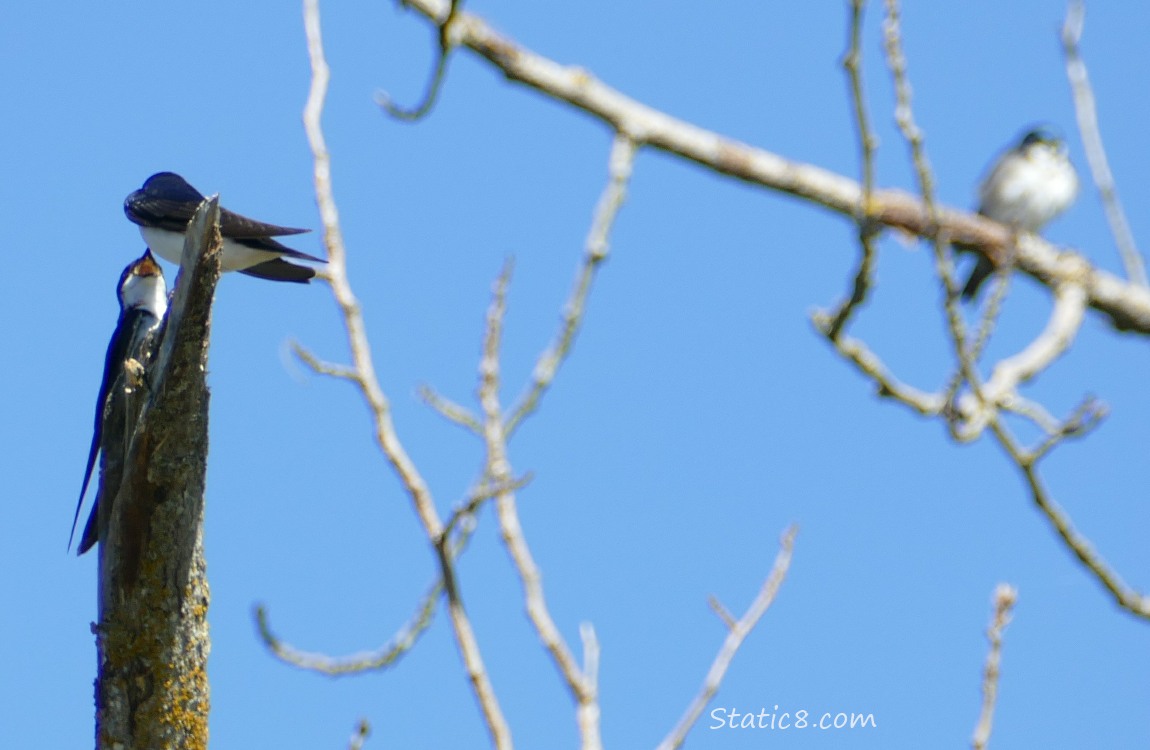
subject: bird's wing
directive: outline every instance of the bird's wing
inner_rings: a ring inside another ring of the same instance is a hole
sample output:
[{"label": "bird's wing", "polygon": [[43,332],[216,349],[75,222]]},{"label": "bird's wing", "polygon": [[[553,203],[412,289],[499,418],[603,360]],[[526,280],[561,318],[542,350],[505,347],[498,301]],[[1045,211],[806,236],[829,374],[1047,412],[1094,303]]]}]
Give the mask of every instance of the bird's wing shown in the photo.
[{"label": "bird's wing", "polygon": [[[188,198],[166,197],[141,189],[129,195],[124,204],[125,213],[131,221],[139,225],[150,226],[183,233],[202,201]],[[257,221],[221,207],[220,212],[221,233],[224,237],[239,239],[294,235],[312,231],[308,229],[287,227]]]},{"label": "bird's wing", "polygon": [[71,548],[78,518],[99,450],[103,408],[103,399],[101,398],[98,404],[94,431],[86,466],[81,490],[75,510],[68,543],[68,549]]},{"label": "bird's wing", "polygon": [[71,548],[76,526],[82,505],[95,465],[102,441],[103,420],[109,393],[122,366],[132,337],[130,330],[133,326],[125,326],[122,314],[107,347],[102,380],[95,410],[93,434],[80,494],[78,498],[67,548]]},{"label": "bird's wing", "polygon": [[98,497],[97,503],[93,505],[82,534],[80,542],[77,548],[77,554],[82,555],[90,549],[98,540]]},{"label": "bird's wing", "polygon": [[[220,212],[221,234],[226,237],[236,239],[256,238],[293,235],[312,231],[308,229],[286,227],[260,222],[222,208]],[[191,214],[187,217],[190,221]]]},{"label": "bird's wing", "polygon": [[272,252],[284,257],[323,263],[328,262],[323,259],[288,247],[270,237],[262,237],[240,238],[230,237],[229,239],[237,244],[257,250]]},{"label": "bird's wing", "polygon": [[130,221],[139,225],[156,227],[161,229],[184,233],[200,202],[176,200],[148,195],[141,191],[136,191],[125,200],[125,212]]},{"label": "bird's wing", "polygon": [[269,280],[308,283],[316,274],[316,270],[309,267],[296,265],[277,258],[240,270],[241,273],[255,277]]}]

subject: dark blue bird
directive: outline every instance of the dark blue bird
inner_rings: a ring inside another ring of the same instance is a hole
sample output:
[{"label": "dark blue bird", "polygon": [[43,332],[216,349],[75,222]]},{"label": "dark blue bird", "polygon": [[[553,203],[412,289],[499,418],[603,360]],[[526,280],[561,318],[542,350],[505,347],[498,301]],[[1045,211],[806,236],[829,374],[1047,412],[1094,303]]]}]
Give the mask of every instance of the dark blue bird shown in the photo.
[{"label": "dark blue bird", "polygon": [[[102,380],[95,410],[94,428],[80,495],[78,499],[69,540],[70,549],[84,497],[98,456],[110,431],[105,429],[105,421],[112,412],[116,385],[122,381],[126,363],[132,360],[143,364],[148,361],[159,329],[167,310],[167,291],[162,271],[149,250],[144,255],[127,266],[121,275],[117,289],[120,306],[120,315],[107,349]],[[98,505],[102,497],[107,503],[113,500],[118,488],[100,486],[76,553],[83,554],[99,540]]]},{"label": "dark blue bird", "polygon": [[[253,220],[220,207],[220,226],[223,243],[221,254],[221,271],[237,271],[249,275],[270,280],[306,283],[316,275],[313,268],[287,262],[284,257],[323,263],[323,259],[289,248],[277,241],[275,237],[305,233],[311,230],[273,225]],[[171,172],[160,172],[149,177],[140,189],[133,192],[125,199],[124,208],[127,218],[139,226],[142,237],[150,249],[165,260],[178,264],[181,259],[187,226],[204,196],[180,176]]]}]

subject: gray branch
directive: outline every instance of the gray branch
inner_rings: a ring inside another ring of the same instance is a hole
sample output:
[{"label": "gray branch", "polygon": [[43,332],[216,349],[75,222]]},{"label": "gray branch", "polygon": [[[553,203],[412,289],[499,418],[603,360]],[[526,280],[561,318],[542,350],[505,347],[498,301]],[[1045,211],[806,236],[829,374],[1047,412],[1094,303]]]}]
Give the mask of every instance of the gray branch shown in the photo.
[{"label": "gray branch", "polygon": [[[625,134],[640,148],[649,146],[751,184],[792,195],[809,204],[819,205],[853,220],[862,214],[879,225],[928,239],[938,238],[967,245],[1001,265],[1013,237],[1006,227],[972,213],[939,204],[933,217],[920,198],[898,189],[875,190],[864,207],[862,186],[853,180],[814,165],[802,163],[704,129],[649,107],[600,81],[585,69],[557,64],[497,32],[479,16],[459,10],[450,26],[453,43],[470,50],[502,72],[507,78],[599,118],[616,131]],[[1066,282],[1083,284],[1089,306],[1108,318],[1118,330],[1150,334],[1150,291],[1091,265],[1084,254],[1063,249],[1034,236],[1015,247],[1014,267],[1048,287]],[[449,0],[402,0],[402,7],[414,10],[437,26],[445,23],[451,8]]]}]

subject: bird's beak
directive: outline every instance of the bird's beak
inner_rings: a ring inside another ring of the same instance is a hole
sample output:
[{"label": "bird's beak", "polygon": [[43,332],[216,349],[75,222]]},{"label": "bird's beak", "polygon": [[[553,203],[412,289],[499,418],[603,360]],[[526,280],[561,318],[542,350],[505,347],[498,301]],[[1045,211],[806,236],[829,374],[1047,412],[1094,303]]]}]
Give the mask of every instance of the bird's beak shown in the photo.
[{"label": "bird's beak", "polygon": [[162,269],[156,261],[149,248],[137,263],[133,273],[138,276],[162,276]]}]

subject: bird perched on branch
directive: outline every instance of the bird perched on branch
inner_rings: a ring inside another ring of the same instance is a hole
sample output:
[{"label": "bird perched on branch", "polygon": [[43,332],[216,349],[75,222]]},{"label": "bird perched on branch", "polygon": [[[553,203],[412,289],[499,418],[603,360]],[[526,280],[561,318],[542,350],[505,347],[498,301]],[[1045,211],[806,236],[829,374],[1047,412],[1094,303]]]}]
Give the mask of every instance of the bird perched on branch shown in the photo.
[{"label": "bird perched on branch", "polygon": [[[1078,176],[1068,156],[1065,141],[1049,128],[1039,127],[1027,132],[1016,145],[1001,154],[979,186],[979,214],[1008,226],[1016,232],[1036,233],[1073,203],[1078,191]],[[980,255],[961,293],[963,300],[971,300],[976,296],[981,285],[994,271],[994,262]],[[968,245],[957,248],[969,249]]]},{"label": "bird perched on branch", "polygon": [[[117,290],[120,306],[120,314],[106,353],[104,369],[95,412],[94,428],[80,495],[78,499],[69,540],[71,546],[80,510],[98,455],[113,431],[123,440],[122,430],[104,429],[114,421],[113,414],[124,416],[116,398],[132,385],[130,372],[148,364],[167,308],[167,292],[162,270],[148,249],[142,256],[129,264],[121,274]],[[102,482],[79,543],[77,554],[83,554],[99,540],[98,507],[101,498],[110,503],[118,490],[118,482]]]},{"label": "bird perched on branch", "polygon": [[[234,271],[269,280],[305,283],[315,276],[314,268],[288,263],[284,257],[324,263],[323,259],[283,246],[275,237],[305,233],[311,230],[273,225],[250,219],[220,207],[220,226],[223,243],[221,255],[221,271]],[[180,263],[187,225],[205,197],[180,176],[171,172],[160,172],[149,177],[140,189],[133,192],[125,200],[124,209],[128,219],[139,226],[142,237],[152,251],[169,262]]]}]

